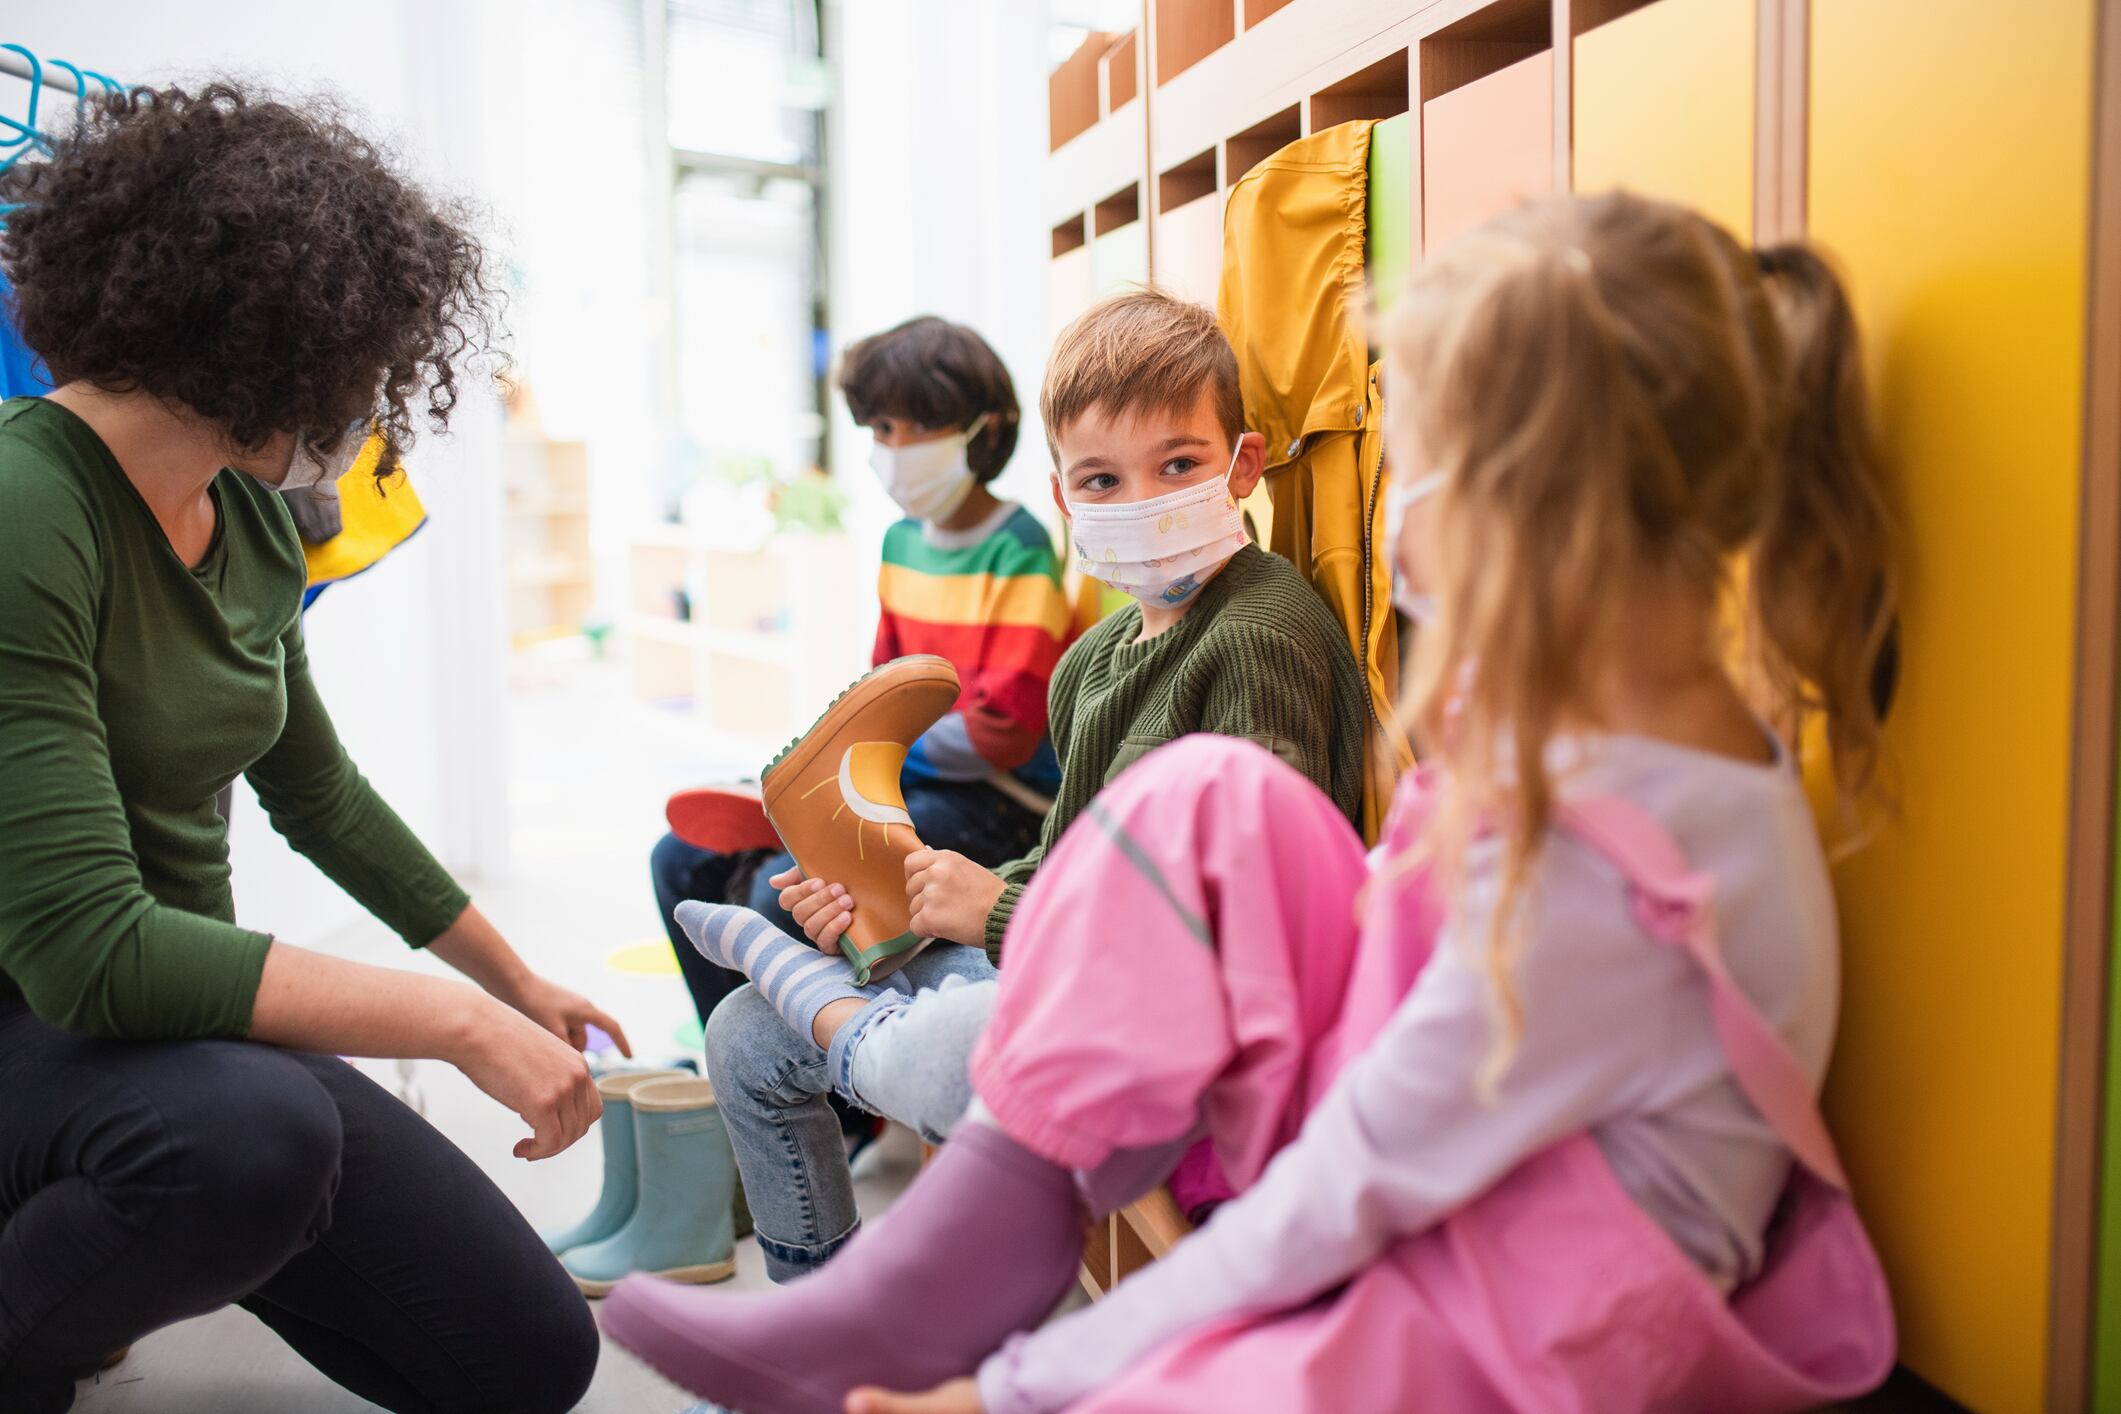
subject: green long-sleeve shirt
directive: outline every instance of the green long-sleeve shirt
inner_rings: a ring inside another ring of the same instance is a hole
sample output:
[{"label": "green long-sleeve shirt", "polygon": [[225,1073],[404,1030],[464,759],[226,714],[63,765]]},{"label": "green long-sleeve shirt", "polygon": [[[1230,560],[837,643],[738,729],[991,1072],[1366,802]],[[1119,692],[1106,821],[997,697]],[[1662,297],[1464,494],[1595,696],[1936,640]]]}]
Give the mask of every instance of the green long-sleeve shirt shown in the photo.
[{"label": "green long-sleeve shirt", "polygon": [[986,920],[986,949],[998,959],[1004,931],[1025,887],[1047,852],[1091,798],[1126,767],[1157,746],[1198,731],[1250,739],[1274,751],[1315,783],[1354,821],[1361,810],[1366,690],[1341,626],[1318,594],[1287,561],[1248,544],[1205,586],[1183,619],[1156,637],[1141,642],[1142,610],[1134,603],[1100,622],[1062,657],[1049,686],[1050,730],[1064,775],[1034,852],[999,868],[1006,889]]},{"label": "green long-sleeve shirt", "polygon": [[40,399],[0,403],[0,1001],[19,993],[39,1016],[76,1033],[144,1039],[246,1034],[269,936],[235,927],[225,824],[213,807],[216,793],[241,773],[250,779],[276,828],[359,902],[415,946],[434,940],[463,910],[468,898],[359,773],[341,747],[307,669],[299,618],[306,571],[296,531],[280,498],[247,476],[224,470],[211,486],[220,522],[203,562],[187,568],[102,440],[72,412]]}]

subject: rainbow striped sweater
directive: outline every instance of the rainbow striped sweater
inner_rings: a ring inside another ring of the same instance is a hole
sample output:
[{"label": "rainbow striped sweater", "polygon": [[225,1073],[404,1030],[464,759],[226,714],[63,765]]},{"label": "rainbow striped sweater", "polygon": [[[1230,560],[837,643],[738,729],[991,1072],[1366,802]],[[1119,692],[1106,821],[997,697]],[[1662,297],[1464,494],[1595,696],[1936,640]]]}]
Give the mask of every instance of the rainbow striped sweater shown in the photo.
[{"label": "rainbow striped sweater", "polygon": [[1058,785],[1058,765],[1046,740],[1049,679],[1073,631],[1058,558],[1046,529],[1020,505],[1005,503],[984,524],[956,534],[937,531],[909,518],[885,534],[879,584],[880,614],[874,657],[877,664],[911,654],[938,654],[958,670],[963,690],[955,708],[916,742],[905,764],[910,776],[949,780],[981,780],[1001,771],[1049,793]]}]

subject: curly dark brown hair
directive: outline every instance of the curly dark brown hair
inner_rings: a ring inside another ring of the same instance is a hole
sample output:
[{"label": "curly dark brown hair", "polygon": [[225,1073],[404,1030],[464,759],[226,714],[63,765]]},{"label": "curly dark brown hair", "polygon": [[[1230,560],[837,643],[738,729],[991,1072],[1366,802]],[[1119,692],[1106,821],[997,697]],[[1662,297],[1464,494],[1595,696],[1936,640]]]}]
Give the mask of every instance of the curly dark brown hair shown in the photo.
[{"label": "curly dark brown hair", "polygon": [[15,183],[21,202],[0,235],[0,261],[14,284],[17,330],[59,383],[81,380],[111,391],[141,391],[176,402],[225,427],[233,447],[255,449],[277,433],[294,432],[317,452],[330,452],[351,425],[369,418],[391,447],[377,474],[391,470],[418,417],[440,431],[458,402],[458,369],[492,349],[499,306],[467,208],[433,199],[405,176],[393,154],[353,129],[337,104],[327,99],[280,100],[216,81],[197,90],[141,88],[95,100],[52,157]]}]

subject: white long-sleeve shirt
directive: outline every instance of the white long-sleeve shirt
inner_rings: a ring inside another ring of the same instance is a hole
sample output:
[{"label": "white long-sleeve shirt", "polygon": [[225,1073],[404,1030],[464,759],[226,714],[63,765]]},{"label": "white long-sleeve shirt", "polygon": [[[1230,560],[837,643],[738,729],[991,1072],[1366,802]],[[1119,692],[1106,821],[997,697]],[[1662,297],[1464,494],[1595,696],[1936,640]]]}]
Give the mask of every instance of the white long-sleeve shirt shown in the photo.
[{"label": "white long-sleeve shirt", "polygon": [[[1634,920],[1619,871],[1589,845],[1557,830],[1543,852],[1515,976],[1524,1009],[1524,1035],[1492,1101],[1481,1099],[1475,1082],[1495,1042],[1483,963],[1499,854],[1491,842],[1468,855],[1464,897],[1415,986],[1369,1047],[1347,1065],[1293,1141],[1250,1188],[1161,1261],[1133,1275],[1096,1305],[1013,1341],[981,1368],[979,1384],[989,1414],[1043,1414],[1081,1398],[1172,1337],[1216,1318],[1292,1308],[1345,1281],[1401,1239],[1418,1234],[1482,1193],[1530,1155],[1588,1130],[1630,1196],[1726,1291],[1760,1269],[1764,1232],[1788,1173],[1789,1153],[1737,1086],[1716,1035],[1705,978],[1684,948],[1651,939]],[[1671,833],[1695,871],[1711,876],[1722,950],[1733,979],[1793,1049],[1817,1089],[1826,1069],[1838,1006],[1838,932],[1828,873],[1807,800],[1787,758],[1765,767],[1644,738],[1613,736],[1557,747],[1555,764],[1581,763],[1564,781],[1565,797],[1618,794],[1645,810]]]}]

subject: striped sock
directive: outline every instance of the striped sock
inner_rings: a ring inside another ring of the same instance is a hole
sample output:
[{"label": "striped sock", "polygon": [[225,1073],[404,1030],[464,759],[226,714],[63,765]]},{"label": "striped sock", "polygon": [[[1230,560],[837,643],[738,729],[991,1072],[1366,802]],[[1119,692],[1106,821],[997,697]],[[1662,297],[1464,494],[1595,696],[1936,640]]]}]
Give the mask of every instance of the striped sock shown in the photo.
[{"label": "striped sock", "polygon": [[867,1001],[890,989],[885,983],[859,987],[852,982],[853,966],[841,957],[826,955],[809,942],[785,934],[751,908],[688,901],[678,904],[674,917],[699,952],[714,964],[746,975],[789,1026],[806,1041],[814,1041],[813,1023],[819,1011],[836,1000],[851,999]]}]

